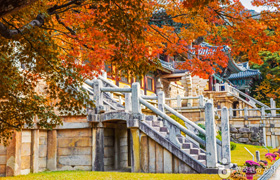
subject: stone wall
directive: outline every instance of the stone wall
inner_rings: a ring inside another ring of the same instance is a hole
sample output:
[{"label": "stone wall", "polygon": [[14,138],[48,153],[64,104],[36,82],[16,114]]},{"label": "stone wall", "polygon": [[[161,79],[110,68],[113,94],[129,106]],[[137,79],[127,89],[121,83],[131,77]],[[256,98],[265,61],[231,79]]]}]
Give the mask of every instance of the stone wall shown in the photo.
[{"label": "stone wall", "polygon": [[31,130],[23,130],[22,133],[21,150],[21,174],[26,175],[24,174],[29,174],[31,171]]},{"label": "stone wall", "polygon": [[145,135],[145,134],[141,133],[140,148],[140,155],[141,159],[140,162],[141,172],[150,173],[191,173],[196,174],[196,172],[191,168],[172,154],[155,141]]},{"label": "stone wall", "polygon": [[[132,171],[132,166],[137,164],[135,157],[140,157],[139,164],[139,172],[162,173],[196,173],[193,169],[180,160],[170,152],[143,133],[138,133],[140,134],[138,146],[139,150],[133,150],[135,147],[135,136],[132,135],[132,129],[127,129],[126,121],[112,121],[96,124],[86,122],[86,117],[67,117],[63,118],[64,124],[52,130],[30,129],[25,129],[20,132],[15,132],[8,148],[0,144],[0,176],[12,176],[31,173],[48,170],[52,171],[75,170],[85,170],[90,171],[96,169],[96,156],[101,157],[101,164],[97,164],[104,167],[96,170],[103,171]],[[133,132],[141,130],[133,128]],[[101,134],[96,133],[97,129]],[[97,141],[98,137],[102,139]],[[138,151],[138,155],[134,154]]]},{"label": "stone wall", "polygon": [[47,131],[45,130],[40,130],[39,133],[39,166],[38,170],[41,171],[45,171],[47,168]]},{"label": "stone wall", "polygon": [[64,129],[62,130],[57,130],[57,162],[58,162],[57,166],[57,170],[91,170],[92,163],[91,152],[92,148],[91,129]]},{"label": "stone wall", "polygon": [[235,127],[231,126],[230,129],[231,142],[232,141],[238,143],[249,144],[253,145],[257,145],[262,146],[264,142],[263,135],[263,128],[261,127]]},{"label": "stone wall", "polygon": [[0,177],[5,176],[6,174],[6,156],[7,148],[2,144],[0,144]]}]

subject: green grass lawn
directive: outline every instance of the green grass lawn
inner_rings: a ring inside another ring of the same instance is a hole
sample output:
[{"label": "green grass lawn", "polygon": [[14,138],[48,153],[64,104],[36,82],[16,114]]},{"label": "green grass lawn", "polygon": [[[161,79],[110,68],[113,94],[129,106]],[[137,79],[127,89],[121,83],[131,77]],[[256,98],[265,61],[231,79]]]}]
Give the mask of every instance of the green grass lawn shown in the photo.
[{"label": "green grass lawn", "polygon": [[[138,173],[133,173],[111,172],[102,172],[80,171],[61,171],[57,172],[44,172],[22,176],[0,178],[0,180],[89,180],[87,179],[96,180],[119,180],[123,179],[136,180],[144,179],[163,180],[167,179],[178,180],[220,180],[219,175],[197,174],[160,174]],[[245,147],[251,151],[254,155],[256,150],[259,150],[261,155],[261,160],[265,160],[264,155],[268,152],[265,148],[258,146],[246,145],[242,144],[238,144],[235,150],[231,151],[232,155],[232,162],[237,164],[239,166],[243,166],[246,160],[252,160],[252,156],[243,148]],[[276,151],[271,149],[270,149],[270,152]]]},{"label": "green grass lawn", "polygon": [[[252,160],[252,155],[251,155],[246,151],[244,147],[246,147],[250,152],[254,154],[255,158],[254,160],[256,161],[256,155],[255,157],[256,151],[256,150],[260,151],[260,155],[261,160],[266,160],[265,158],[265,154],[268,153],[268,150],[263,147],[259,146],[248,145],[242,144],[235,144],[237,145],[235,150],[231,151],[231,159],[232,163],[237,163],[238,166],[243,166],[246,160]],[[272,154],[275,151],[277,151],[277,149],[273,149],[269,148],[269,150]]]}]

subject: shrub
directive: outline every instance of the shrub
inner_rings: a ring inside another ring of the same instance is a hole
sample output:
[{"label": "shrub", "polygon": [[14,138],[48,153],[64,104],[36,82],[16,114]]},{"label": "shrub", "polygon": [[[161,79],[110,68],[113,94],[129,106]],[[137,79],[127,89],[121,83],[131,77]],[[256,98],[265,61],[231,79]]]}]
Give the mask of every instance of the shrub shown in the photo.
[{"label": "shrub", "polygon": [[[175,115],[171,115],[170,117],[183,126],[186,127],[185,124],[185,122],[176,116]],[[181,132],[182,135],[185,136],[185,133]]]},{"label": "shrub", "polygon": [[[232,142],[230,142],[230,149],[232,150],[236,149],[236,143]],[[218,135],[215,137],[221,141],[222,140],[221,131],[218,131]],[[206,139],[205,135],[199,132],[198,136],[205,141]],[[198,124],[198,126],[199,126],[204,129],[205,129],[205,125],[201,124]]]},{"label": "shrub", "polygon": [[230,148],[231,150],[235,150],[236,148],[236,143],[232,142],[230,142]]}]

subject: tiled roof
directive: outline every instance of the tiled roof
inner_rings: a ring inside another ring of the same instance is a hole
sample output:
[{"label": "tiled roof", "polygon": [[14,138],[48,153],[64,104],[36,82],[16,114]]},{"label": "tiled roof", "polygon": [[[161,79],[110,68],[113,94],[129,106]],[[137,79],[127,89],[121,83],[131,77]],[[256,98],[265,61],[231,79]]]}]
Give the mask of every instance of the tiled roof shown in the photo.
[{"label": "tiled roof", "polygon": [[245,71],[233,74],[230,75],[228,79],[231,80],[244,78],[251,77],[259,76],[261,74],[259,70],[248,69]]}]

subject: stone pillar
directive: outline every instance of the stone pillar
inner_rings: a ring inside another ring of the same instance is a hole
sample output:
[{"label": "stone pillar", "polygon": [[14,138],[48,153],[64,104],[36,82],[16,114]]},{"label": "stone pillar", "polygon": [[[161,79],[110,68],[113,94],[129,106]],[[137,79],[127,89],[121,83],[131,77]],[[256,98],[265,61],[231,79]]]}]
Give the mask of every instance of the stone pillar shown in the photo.
[{"label": "stone pillar", "polygon": [[218,83],[216,83],[215,86],[215,91],[218,92],[220,91],[220,88],[218,87],[220,87]]},{"label": "stone pillar", "polygon": [[104,128],[102,123],[100,121],[95,128],[94,126],[92,129],[92,171],[104,171]]},{"label": "stone pillar", "polygon": [[199,97],[199,107],[204,107],[204,97],[205,96],[201,95]]},{"label": "stone pillar", "polygon": [[260,153],[257,149],[256,154],[256,159],[258,163],[260,160]]},{"label": "stone pillar", "polygon": [[233,117],[233,109],[231,108],[229,108],[229,118],[232,119]]},{"label": "stone pillar", "polygon": [[[132,93],[125,93],[125,110],[129,112],[133,111],[132,110],[131,94]],[[125,86],[125,88],[129,88],[129,86]]]},{"label": "stone pillar", "polygon": [[229,119],[229,115],[227,107],[223,107],[222,109],[221,116],[221,124],[222,142],[222,160],[223,164],[227,165],[231,163],[231,159],[230,142],[230,136]]},{"label": "stone pillar", "polygon": [[115,153],[114,158],[115,158],[114,161],[114,166],[115,170],[118,170],[120,167],[120,132],[118,128],[115,128],[114,135],[114,155]]},{"label": "stone pillar", "polygon": [[[184,97],[192,96],[193,95],[192,92],[193,94],[192,90],[193,92],[192,85],[192,78],[190,73],[185,73],[185,74],[180,81],[182,84],[185,90]],[[182,106],[184,107],[188,106],[192,106],[192,101],[193,103],[192,99],[188,100],[183,100],[182,102]],[[167,95],[166,97],[168,97]]]},{"label": "stone pillar", "polygon": [[[270,98],[271,109],[272,108],[276,108],[276,105],[274,100],[272,99],[274,98]],[[271,114],[273,118],[274,117],[276,116],[276,110],[271,110]]]},{"label": "stone pillar", "polygon": [[215,125],[214,112],[214,108],[212,103],[207,102],[205,106],[205,117],[206,139],[206,166],[209,168],[216,168],[217,164],[217,154],[216,135]]},{"label": "stone pillar", "polygon": [[137,114],[141,113],[141,108],[139,100],[140,96],[140,84],[137,82],[136,82],[132,84],[132,112],[133,114]]},{"label": "stone pillar", "polygon": [[106,79],[107,79],[107,72],[103,70],[101,71],[102,73],[102,77]]},{"label": "stone pillar", "polygon": [[103,92],[102,94],[101,89],[103,86],[102,81],[98,79],[99,80],[94,80],[93,84],[93,88],[94,94],[93,99],[96,106],[96,108],[97,114],[102,113],[104,112],[103,99]]},{"label": "stone pillar", "polygon": [[246,107],[244,107],[244,119],[247,120],[248,120],[248,108]]},{"label": "stone pillar", "polygon": [[165,93],[162,91],[161,90],[158,94],[158,109],[164,113],[165,113],[165,107],[164,109],[165,101]]},{"label": "stone pillar", "polygon": [[22,136],[21,132],[17,132],[15,131],[13,135],[9,145],[7,147],[7,155],[6,160],[7,158],[6,167],[6,176],[13,176],[20,175],[21,167],[21,146]]},{"label": "stone pillar", "polygon": [[39,170],[39,129],[33,129],[35,130],[31,130],[31,172],[33,173],[37,173]]},{"label": "stone pillar", "polygon": [[177,95],[177,107],[182,107],[182,103],[181,96],[179,95]]},{"label": "stone pillar", "polygon": [[49,171],[53,171],[57,170],[57,130],[52,130],[47,132],[47,169],[51,170]]},{"label": "stone pillar", "polygon": [[132,128],[130,129],[131,133],[131,164],[131,172],[141,172],[140,163],[140,132],[138,128]]},{"label": "stone pillar", "polygon": [[261,107],[261,118],[264,119],[265,117],[265,108],[263,107]]},{"label": "stone pillar", "polygon": [[161,92],[159,91],[163,91],[163,86],[162,82],[160,78],[158,78],[156,82],[156,93]]}]

